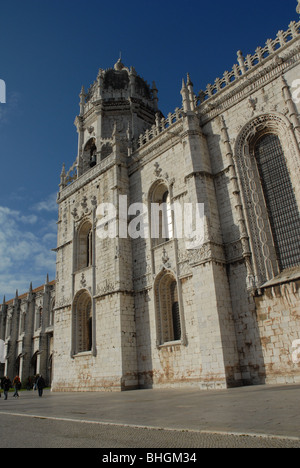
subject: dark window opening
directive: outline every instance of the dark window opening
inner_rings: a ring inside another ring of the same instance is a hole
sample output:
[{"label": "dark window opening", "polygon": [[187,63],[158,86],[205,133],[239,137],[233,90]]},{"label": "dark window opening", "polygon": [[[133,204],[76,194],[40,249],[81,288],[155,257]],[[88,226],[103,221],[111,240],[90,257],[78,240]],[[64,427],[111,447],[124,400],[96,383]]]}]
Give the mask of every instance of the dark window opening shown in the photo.
[{"label": "dark window opening", "polygon": [[275,247],[279,264],[281,270],[295,266],[300,264],[300,244],[299,240],[300,226],[300,217],[298,208],[289,173],[287,167],[284,154],[279,138],[273,134],[266,134],[259,139],[255,146],[255,154],[262,183],[263,191],[267,207]]},{"label": "dark window opening", "polygon": [[174,340],[180,340],[181,338],[181,326],[180,321],[179,304],[178,302],[174,302],[172,308],[172,316],[173,326]]}]

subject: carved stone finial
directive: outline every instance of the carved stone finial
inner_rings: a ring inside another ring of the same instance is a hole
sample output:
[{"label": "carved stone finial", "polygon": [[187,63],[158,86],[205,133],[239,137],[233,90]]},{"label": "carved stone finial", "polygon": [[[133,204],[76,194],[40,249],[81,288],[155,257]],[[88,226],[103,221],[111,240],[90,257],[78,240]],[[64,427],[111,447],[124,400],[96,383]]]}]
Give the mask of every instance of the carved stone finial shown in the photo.
[{"label": "carved stone finial", "polygon": [[182,81],[182,87],[181,91],[182,99],[183,104],[182,105],[185,113],[191,110],[190,105],[190,101],[188,88],[185,83],[184,78]]},{"label": "carved stone finial", "polygon": [[187,86],[193,86],[193,84],[190,77],[189,73],[187,73]]},{"label": "carved stone finial", "polygon": [[120,57],[114,66],[114,70],[119,71],[123,70],[125,67],[121,60],[121,57]]},{"label": "carved stone finial", "polygon": [[300,0],[298,0],[298,4],[296,8],[296,12],[300,15]]}]

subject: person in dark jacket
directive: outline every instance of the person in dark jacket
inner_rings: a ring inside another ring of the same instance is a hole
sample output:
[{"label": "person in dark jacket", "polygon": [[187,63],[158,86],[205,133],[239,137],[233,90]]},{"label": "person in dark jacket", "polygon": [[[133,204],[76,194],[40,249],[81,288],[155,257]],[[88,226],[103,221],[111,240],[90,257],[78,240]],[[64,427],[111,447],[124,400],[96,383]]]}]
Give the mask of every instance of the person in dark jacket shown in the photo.
[{"label": "person in dark jacket", "polygon": [[8,396],[8,392],[11,387],[12,387],[10,379],[6,376],[5,376],[2,383],[4,394],[4,400],[7,400]]},{"label": "person in dark jacket", "polygon": [[43,378],[41,374],[38,378],[36,383],[38,390],[39,397],[42,397],[43,393],[43,390],[45,387],[46,386],[44,378]]},{"label": "person in dark jacket", "polygon": [[12,395],[16,398],[19,398],[19,394],[18,391],[20,390],[21,386],[21,381],[19,376],[16,376],[13,381],[13,386],[15,390],[14,395]]}]

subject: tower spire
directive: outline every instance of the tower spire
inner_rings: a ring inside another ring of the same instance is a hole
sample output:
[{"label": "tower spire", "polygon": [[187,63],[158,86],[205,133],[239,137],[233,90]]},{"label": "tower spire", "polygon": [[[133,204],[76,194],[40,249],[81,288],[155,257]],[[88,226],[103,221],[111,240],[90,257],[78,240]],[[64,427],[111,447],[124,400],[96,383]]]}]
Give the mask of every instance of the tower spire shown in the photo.
[{"label": "tower spire", "polygon": [[183,78],[182,82],[182,86],[181,93],[182,97],[183,107],[184,112],[189,112],[191,109],[190,105],[189,92],[184,80]]},{"label": "tower spire", "polygon": [[85,97],[86,96],[84,86],[82,85],[81,91],[79,96],[80,98],[80,115],[81,117],[84,113]]},{"label": "tower spire", "polygon": [[193,84],[190,78],[190,76],[188,72],[187,74],[187,90],[188,88],[190,102],[191,110],[195,111],[195,97],[194,93]]}]

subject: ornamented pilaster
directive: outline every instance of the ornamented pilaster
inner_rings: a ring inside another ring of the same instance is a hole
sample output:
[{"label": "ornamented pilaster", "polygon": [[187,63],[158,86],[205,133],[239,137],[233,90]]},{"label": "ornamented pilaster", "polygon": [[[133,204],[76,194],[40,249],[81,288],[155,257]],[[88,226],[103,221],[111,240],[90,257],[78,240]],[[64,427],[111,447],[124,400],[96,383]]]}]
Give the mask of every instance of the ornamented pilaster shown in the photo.
[{"label": "ornamented pilaster", "polygon": [[230,140],[224,117],[222,114],[219,119],[219,123],[221,130],[222,139],[225,146],[227,160],[229,165],[230,183],[231,189],[233,194],[235,198],[235,207],[237,215],[238,224],[243,257],[244,257],[247,270],[247,286],[249,290],[253,290],[255,287],[255,277],[252,266],[251,258],[251,254],[249,242],[249,238],[245,220],[244,213],[236,171],[233,158],[233,152],[231,147]]},{"label": "ornamented pilaster", "polygon": [[300,125],[299,116],[295,105],[293,99],[292,94],[288,85],[284,77],[285,76],[281,76],[282,87],[282,91],[285,102],[286,105],[289,113],[290,119],[296,132],[297,136],[297,138],[300,134]]}]

